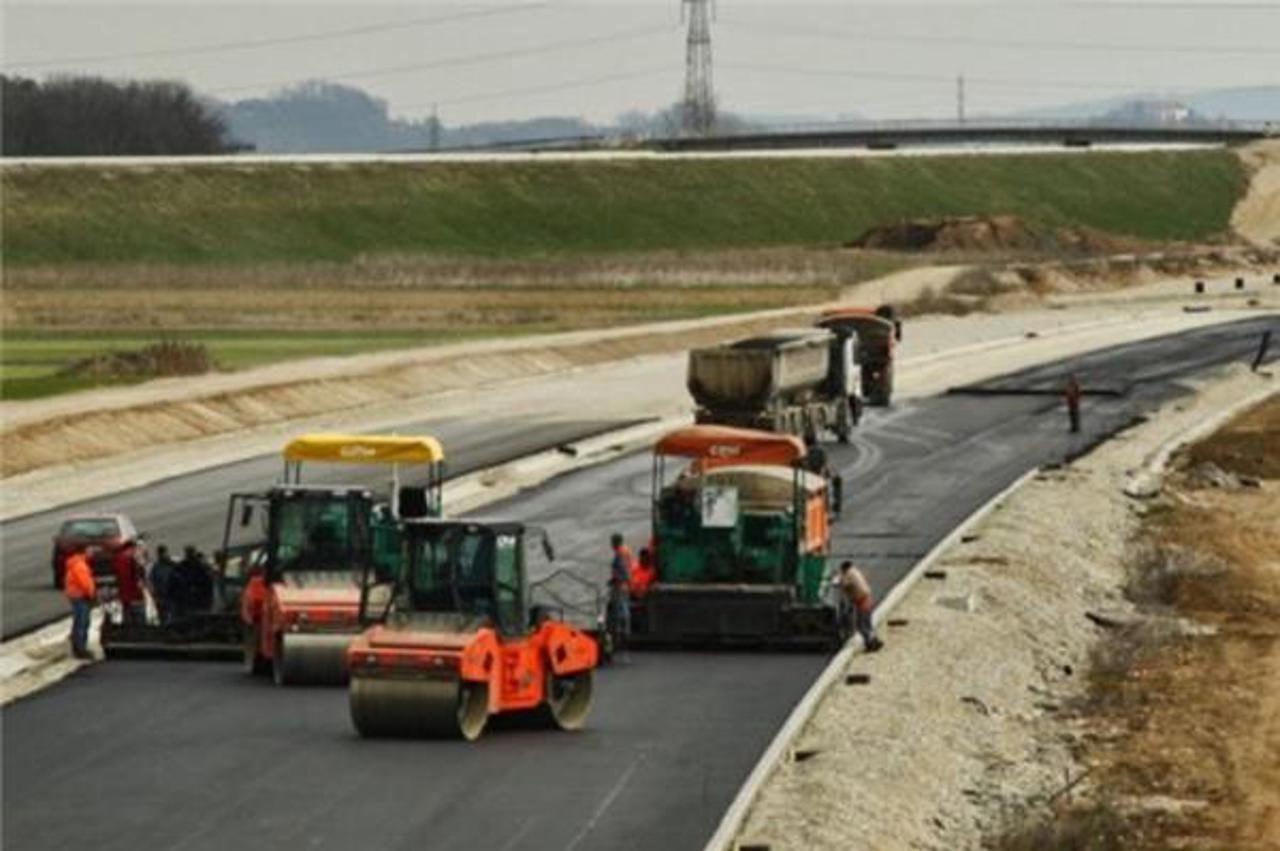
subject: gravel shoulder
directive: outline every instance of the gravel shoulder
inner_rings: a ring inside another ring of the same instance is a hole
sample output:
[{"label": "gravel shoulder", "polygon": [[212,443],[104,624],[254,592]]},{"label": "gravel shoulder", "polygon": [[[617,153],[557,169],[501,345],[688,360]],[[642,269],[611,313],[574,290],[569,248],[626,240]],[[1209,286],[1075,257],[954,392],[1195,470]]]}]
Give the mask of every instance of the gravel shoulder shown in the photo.
[{"label": "gravel shoulder", "polygon": [[783,763],[764,786],[739,837],[742,844],[779,849],[937,849],[976,848],[1010,822],[1032,816],[1069,791],[1084,769],[1075,756],[1081,733],[1062,720],[1064,706],[1084,694],[1091,652],[1103,631],[1087,614],[1132,611],[1123,594],[1126,559],[1144,508],[1124,493],[1132,475],[1165,444],[1216,413],[1274,387],[1274,381],[1234,366],[1146,421],[1064,468],[1044,471],[1008,499],[942,560],[943,580],[922,580],[893,615],[882,653],[854,656],[845,674],[867,674],[867,684],[849,684],[840,676],[798,739],[792,758]]}]

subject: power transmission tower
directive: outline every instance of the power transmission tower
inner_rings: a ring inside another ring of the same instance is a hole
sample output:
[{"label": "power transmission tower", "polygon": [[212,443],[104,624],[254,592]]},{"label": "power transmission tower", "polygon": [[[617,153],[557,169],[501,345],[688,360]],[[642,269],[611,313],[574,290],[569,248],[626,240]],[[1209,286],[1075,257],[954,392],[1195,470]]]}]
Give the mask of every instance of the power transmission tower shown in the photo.
[{"label": "power transmission tower", "polygon": [[688,25],[684,98],[682,104],[682,129],[687,135],[706,136],[711,134],[715,125],[715,102],[712,78],[711,32],[710,25],[712,0],[682,0],[682,18],[687,19]]},{"label": "power transmission tower", "polygon": [[429,146],[431,151],[439,151],[441,142],[441,126],[439,116],[438,104],[433,104],[432,109],[431,122],[429,132]]},{"label": "power transmission tower", "polygon": [[964,125],[966,121],[965,96],[965,79],[963,74],[959,74],[957,78],[957,120],[960,125]]}]

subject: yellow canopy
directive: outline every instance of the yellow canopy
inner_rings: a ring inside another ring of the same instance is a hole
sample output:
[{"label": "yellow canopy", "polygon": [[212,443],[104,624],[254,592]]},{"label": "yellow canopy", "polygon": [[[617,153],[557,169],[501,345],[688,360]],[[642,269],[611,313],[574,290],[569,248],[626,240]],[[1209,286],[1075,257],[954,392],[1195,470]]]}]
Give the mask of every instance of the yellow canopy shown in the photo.
[{"label": "yellow canopy", "polygon": [[286,445],[283,452],[285,459],[291,461],[315,461],[363,464],[436,463],[444,461],[444,450],[439,441],[429,436],[394,436],[327,434],[310,434],[295,438]]}]

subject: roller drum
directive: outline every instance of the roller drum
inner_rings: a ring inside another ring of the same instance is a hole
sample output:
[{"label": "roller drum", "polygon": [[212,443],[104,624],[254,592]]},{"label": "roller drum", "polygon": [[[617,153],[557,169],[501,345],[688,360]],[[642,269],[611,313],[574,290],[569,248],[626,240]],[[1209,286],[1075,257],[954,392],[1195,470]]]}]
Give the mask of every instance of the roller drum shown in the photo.
[{"label": "roller drum", "polygon": [[356,674],[352,676],[349,689],[350,711],[353,723],[360,735],[367,737],[408,737],[477,739],[484,729],[488,718],[488,687],[482,683],[465,683],[456,678],[388,678]]},{"label": "roller drum", "polygon": [[561,677],[548,673],[543,713],[551,725],[563,730],[578,730],[582,728],[593,704],[593,671],[588,670],[580,673]]},{"label": "roller drum", "polygon": [[277,641],[272,667],[275,682],[280,685],[343,685],[347,680],[346,651],[354,636],[349,634],[323,634],[285,633]]}]

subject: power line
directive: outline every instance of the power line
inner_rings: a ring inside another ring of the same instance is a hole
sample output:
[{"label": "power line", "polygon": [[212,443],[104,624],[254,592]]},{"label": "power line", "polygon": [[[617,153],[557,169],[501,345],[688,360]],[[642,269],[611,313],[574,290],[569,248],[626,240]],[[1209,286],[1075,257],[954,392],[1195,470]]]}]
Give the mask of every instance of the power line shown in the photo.
[{"label": "power line", "polygon": [[814,29],[784,25],[760,26],[748,23],[724,21],[720,25],[733,29],[776,36],[780,35],[840,40],[856,40],[976,46],[1033,50],[1048,50],[1104,52],[1198,54],[1249,55],[1270,55],[1280,57],[1280,49],[1274,46],[1215,46],[1179,44],[1140,45],[1099,42],[1041,41],[999,39],[982,37],[914,35],[845,30],[828,28]]},{"label": "power line", "polygon": [[[453,57],[429,62],[378,68],[323,75],[323,81],[361,79],[436,69],[482,64],[494,61],[556,52],[584,47],[637,39],[656,34],[670,32],[667,26],[630,29],[602,36],[557,42],[531,47]],[[219,95],[263,88],[276,89],[316,78],[295,78],[290,80],[252,83],[211,90],[211,94]]]},{"label": "power line", "polygon": [[191,56],[329,40],[498,16],[524,12],[563,4],[561,0],[542,0],[445,15],[419,18],[288,36],[218,43],[138,52],[62,58],[24,62],[4,62],[4,68],[39,68],[63,65],[107,63],[132,59],[158,58],[176,56]]},{"label": "power line", "polygon": [[677,69],[669,66],[662,66],[583,79],[537,86],[499,90],[439,99],[428,102],[409,104],[397,107],[397,111],[412,110],[434,105],[454,105],[519,96],[574,90],[612,82],[655,77],[661,75],[674,73]]},{"label": "power line", "polygon": [[[954,82],[955,78],[949,75],[883,71],[851,71],[839,69],[822,69],[730,63],[721,63],[722,68],[753,73],[766,73],[813,77],[828,77],[885,81],[922,82]],[[1043,80],[1031,78],[999,78],[965,75],[966,82],[993,86],[1031,89],[1046,88],[1129,91],[1139,87],[1134,83],[1073,81],[1067,80]]]}]

